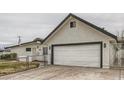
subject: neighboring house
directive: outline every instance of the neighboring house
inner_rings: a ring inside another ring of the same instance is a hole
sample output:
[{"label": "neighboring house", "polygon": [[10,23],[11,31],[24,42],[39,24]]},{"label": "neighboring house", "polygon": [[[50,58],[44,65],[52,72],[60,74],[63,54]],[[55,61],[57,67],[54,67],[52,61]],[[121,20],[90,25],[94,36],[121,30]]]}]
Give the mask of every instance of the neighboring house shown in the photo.
[{"label": "neighboring house", "polygon": [[4,50],[0,50],[0,55],[6,54],[10,54],[11,53],[9,49],[2,49]]},{"label": "neighboring house", "polygon": [[4,49],[2,54],[10,54],[11,52],[11,50],[9,49]]},{"label": "neighboring house", "polygon": [[26,61],[27,59],[27,57],[29,57],[29,61],[40,60],[41,62],[42,58],[39,56],[42,56],[42,52],[43,54],[42,49],[42,44],[41,46],[42,40],[38,38],[36,38],[36,39],[30,42],[23,43],[19,45],[9,46],[11,47],[7,47],[5,48],[10,50],[10,53],[17,53],[17,56],[20,61]]},{"label": "neighboring house", "polygon": [[114,54],[115,49],[114,49],[112,44],[110,43],[115,43],[117,42],[117,38],[116,36],[97,26],[88,22],[87,21],[76,16],[72,14],[70,14],[51,32],[43,41],[43,45],[47,47],[44,47],[44,50],[48,50],[48,54],[47,52],[45,53],[49,55],[48,56],[48,64],[60,65],[75,66],[92,67],[105,68],[109,68],[110,66],[110,61],[111,63],[114,59]]},{"label": "neighboring house", "polygon": [[0,55],[2,55],[4,50],[0,50]]}]

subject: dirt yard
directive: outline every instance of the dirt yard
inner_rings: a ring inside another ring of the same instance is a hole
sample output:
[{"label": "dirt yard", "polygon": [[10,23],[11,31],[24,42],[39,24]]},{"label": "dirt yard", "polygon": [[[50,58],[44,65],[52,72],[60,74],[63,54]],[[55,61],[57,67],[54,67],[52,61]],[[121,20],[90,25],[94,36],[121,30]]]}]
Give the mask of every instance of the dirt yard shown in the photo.
[{"label": "dirt yard", "polygon": [[30,69],[39,67],[39,63],[37,62],[38,63],[34,62],[29,62],[31,63],[23,62],[9,61],[1,61],[0,64],[0,76],[1,76],[9,74],[18,72],[28,70]]}]

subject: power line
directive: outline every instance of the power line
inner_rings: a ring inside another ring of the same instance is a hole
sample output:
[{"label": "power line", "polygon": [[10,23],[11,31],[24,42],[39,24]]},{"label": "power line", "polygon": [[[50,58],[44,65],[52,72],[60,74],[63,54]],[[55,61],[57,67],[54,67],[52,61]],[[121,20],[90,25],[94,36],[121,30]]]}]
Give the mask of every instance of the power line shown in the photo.
[{"label": "power line", "polygon": [[18,45],[22,44],[21,43],[21,38],[23,37],[19,36],[18,37]]}]

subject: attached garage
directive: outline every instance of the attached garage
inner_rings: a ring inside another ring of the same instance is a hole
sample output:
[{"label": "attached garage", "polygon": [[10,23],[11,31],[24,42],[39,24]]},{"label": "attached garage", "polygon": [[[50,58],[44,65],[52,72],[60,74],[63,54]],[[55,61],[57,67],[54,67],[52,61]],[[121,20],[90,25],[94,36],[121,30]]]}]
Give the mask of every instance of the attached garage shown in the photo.
[{"label": "attached garage", "polygon": [[53,54],[52,63],[55,65],[60,65],[75,66],[91,67],[98,67],[98,68],[102,67],[102,53],[101,49],[102,43],[100,42],[95,42],[93,43],[88,43],[72,44],[67,44],[57,45],[53,45],[53,52],[52,56]]},{"label": "attached garage", "polygon": [[116,43],[117,39],[117,37],[116,36],[101,28],[83,19],[72,14],[69,14],[51,33],[44,39],[43,43],[48,50],[48,64],[59,65],[75,66],[90,67],[105,68],[109,68],[110,62],[112,58],[111,51],[111,43],[114,42]]}]

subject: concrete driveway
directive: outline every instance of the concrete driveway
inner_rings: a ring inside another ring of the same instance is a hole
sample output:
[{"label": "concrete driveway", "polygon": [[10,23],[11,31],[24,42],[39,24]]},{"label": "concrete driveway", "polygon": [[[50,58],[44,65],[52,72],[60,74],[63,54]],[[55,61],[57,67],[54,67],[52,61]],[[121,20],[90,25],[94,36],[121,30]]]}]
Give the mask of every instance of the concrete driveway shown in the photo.
[{"label": "concrete driveway", "polygon": [[123,70],[119,70],[103,69],[90,68],[76,67],[60,66],[49,66],[45,67],[42,67],[26,71],[13,74],[0,77],[1,80],[116,80],[123,79],[124,77],[124,72]]}]

